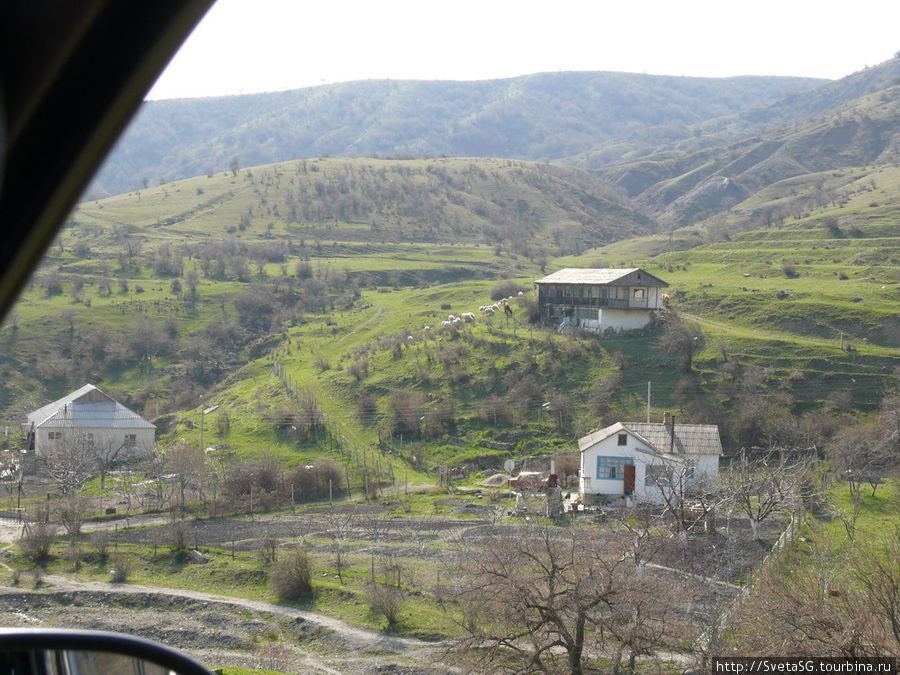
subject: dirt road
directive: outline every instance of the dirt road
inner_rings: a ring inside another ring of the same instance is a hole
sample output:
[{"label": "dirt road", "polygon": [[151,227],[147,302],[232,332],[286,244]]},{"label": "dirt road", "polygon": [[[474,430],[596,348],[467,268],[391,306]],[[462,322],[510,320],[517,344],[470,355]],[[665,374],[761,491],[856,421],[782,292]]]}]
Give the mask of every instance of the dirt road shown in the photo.
[{"label": "dirt road", "polygon": [[237,665],[245,667],[270,668],[285,672],[358,674],[383,671],[388,668],[405,673],[447,673],[447,669],[436,666],[434,661],[442,645],[361,629],[340,620],[276,604],[193,591],[101,582],[79,582],[63,577],[45,576],[37,589],[32,588],[28,575],[24,575],[19,586],[0,587],[0,620],[4,625],[37,627],[45,625],[125,632],[155,640],[185,651],[210,666]]},{"label": "dirt road", "polygon": [[[276,604],[195,591],[96,581],[84,582],[58,576],[43,576],[36,589],[30,574],[24,573],[16,586],[0,586],[0,625],[38,627],[42,625],[117,631],[138,635],[176,647],[212,667],[231,666],[269,669],[292,673],[360,674],[389,671],[407,674],[451,672],[446,668],[434,665],[443,645],[363,629],[334,618]],[[0,518],[0,542],[5,549],[21,537],[22,524]],[[85,522],[83,532],[119,530],[124,535],[125,521]],[[129,519],[128,526],[168,523],[165,516],[140,516]]]}]

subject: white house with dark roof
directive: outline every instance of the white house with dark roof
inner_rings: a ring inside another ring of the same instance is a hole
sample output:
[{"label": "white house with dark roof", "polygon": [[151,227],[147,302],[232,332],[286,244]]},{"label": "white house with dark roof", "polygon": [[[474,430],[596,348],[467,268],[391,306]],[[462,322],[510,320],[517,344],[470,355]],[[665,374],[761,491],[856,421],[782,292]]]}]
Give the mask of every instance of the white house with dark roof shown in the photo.
[{"label": "white house with dark roof", "polygon": [[652,313],[663,306],[663,289],[668,287],[668,283],[639,268],[616,269],[612,268],[565,268],[535,281],[542,321],[562,326],[569,325],[597,332],[643,329],[651,321]]},{"label": "white house with dark roof", "polygon": [[707,493],[715,492],[717,484],[719,459],[723,453],[717,425],[678,424],[668,415],[663,423],[632,422],[615,424],[596,430],[579,440],[580,460],[580,478],[579,491],[584,504],[603,502],[630,506],[642,503],[660,504],[665,502],[663,491],[672,490],[674,482],[687,491],[695,490]]},{"label": "white house with dark roof", "polygon": [[67,444],[85,448],[100,447],[115,451],[121,449],[124,454],[137,457],[148,454],[154,445],[156,427],[91,384],[87,384],[66,396],[28,414],[22,430],[29,436],[29,448],[39,456],[46,456],[54,449]]}]

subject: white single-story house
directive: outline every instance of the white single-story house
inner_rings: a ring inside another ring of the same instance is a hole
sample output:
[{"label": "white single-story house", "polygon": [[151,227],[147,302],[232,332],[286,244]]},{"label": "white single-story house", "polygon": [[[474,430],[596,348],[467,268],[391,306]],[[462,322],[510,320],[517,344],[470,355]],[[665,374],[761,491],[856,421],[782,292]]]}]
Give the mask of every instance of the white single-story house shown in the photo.
[{"label": "white single-story house", "polygon": [[28,414],[27,420],[22,426],[29,439],[28,448],[40,456],[47,456],[52,450],[67,444],[74,447],[93,448],[104,448],[110,451],[121,451],[121,456],[140,457],[149,454],[155,442],[156,427],[136,413],[119,403],[93,385],[87,384],[66,396]]},{"label": "white single-story house", "polygon": [[631,506],[643,503],[662,504],[672,489],[713,493],[717,487],[719,459],[723,453],[717,425],[675,424],[674,418],[667,414],[664,423],[631,422],[614,424],[595,431],[579,440],[580,460],[579,490],[583,504],[610,503]]},{"label": "white single-story house", "polygon": [[535,281],[540,312],[542,321],[562,326],[569,325],[596,332],[631,330],[643,328],[649,324],[653,313],[665,304],[663,288],[668,287],[668,283],[639,268],[616,269],[612,268],[565,268]]}]

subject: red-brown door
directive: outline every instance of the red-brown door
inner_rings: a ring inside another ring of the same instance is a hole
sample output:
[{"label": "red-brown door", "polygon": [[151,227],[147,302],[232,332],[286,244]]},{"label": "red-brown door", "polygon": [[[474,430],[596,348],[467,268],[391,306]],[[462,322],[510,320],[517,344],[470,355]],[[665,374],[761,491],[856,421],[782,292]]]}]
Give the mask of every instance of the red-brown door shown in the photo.
[{"label": "red-brown door", "polygon": [[624,466],[624,493],[627,495],[633,494],[635,486],[635,466],[632,464],[628,464]]}]

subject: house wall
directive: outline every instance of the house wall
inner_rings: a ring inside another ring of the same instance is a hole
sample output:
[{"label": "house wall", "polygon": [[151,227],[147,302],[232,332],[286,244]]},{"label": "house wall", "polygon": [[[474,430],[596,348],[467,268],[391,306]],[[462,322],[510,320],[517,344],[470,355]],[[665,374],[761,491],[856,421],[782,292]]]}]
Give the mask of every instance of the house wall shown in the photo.
[{"label": "house wall", "polygon": [[624,496],[624,475],[614,478],[598,477],[598,457],[603,457],[630,460],[635,467],[635,494],[640,494],[645,478],[643,453],[638,452],[635,440],[630,434],[626,434],[626,445],[622,446],[618,445],[618,434],[614,434],[581,453],[580,480],[580,494],[587,495]]},{"label": "house wall", "polygon": [[[630,434],[624,432],[626,437],[626,446],[619,445],[618,432],[582,452],[580,470],[579,489],[583,499],[587,503],[597,496],[624,497],[624,477],[615,479],[598,477],[598,457],[620,458],[631,460],[635,468],[635,487],[632,497],[638,503],[643,503],[660,505],[665,503],[663,492],[666,488],[653,483],[646,485],[647,465],[665,465],[668,461],[663,457],[650,451]],[[717,485],[718,467],[718,456],[710,455],[688,455],[687,458],[694,467],[693,477],[690,482],[694,484],[701,481],[712,486]]]},{"label": "house wall", "polygon": [[697,480],[702,480],[713,485],[717,484],[720,457],[716,455],[694,455],[695,471],[695,476]]},{"label": "house wall", "polygon": [[[35,430],[35,453],[39,456],[45,456],[54,450],[67,444],[87,448],[92,441],[95,447],[110,445],[113,449],[130,444],[132,457],[143,457],[148,455],[152,449],[155,442],[155,428],[80,428],[50,427],[44,428],[40,427]],[[134,436],[133,440],[128,436]]]},{"label": "house wall", "polygon": [[650,310],[642,310],[632,309],[628,310],[616,309],[604,309],[600,310],[599,325],[600,330],[605,330],[611,327],[617,331],[624,330],[635,330],[643,328],[649,324],[651,319]]}]

